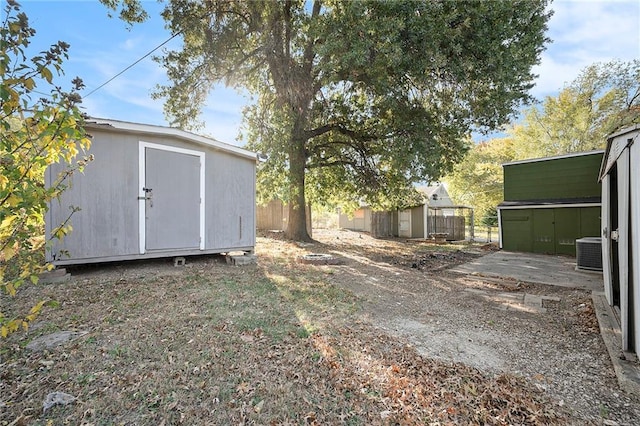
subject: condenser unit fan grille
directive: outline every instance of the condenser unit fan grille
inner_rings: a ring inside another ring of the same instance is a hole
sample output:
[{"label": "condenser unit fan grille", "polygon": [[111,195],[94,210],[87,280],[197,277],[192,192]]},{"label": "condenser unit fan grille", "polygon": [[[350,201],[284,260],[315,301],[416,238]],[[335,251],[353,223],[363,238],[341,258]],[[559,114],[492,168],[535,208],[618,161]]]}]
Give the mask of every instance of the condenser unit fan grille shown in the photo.
[{"label": "condenser unit fan grille", "polygon": [[602,254],[601,237],[584,237],[576,241],[577,269],[581,270],[602,271]]}]

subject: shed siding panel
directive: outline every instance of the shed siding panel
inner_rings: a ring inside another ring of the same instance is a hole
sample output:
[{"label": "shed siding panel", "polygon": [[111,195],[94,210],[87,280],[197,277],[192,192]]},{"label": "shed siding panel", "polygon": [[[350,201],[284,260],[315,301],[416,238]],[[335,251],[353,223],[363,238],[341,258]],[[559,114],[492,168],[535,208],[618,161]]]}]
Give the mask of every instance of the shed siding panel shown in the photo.
[{"label": "shed siding panel", "polygon": [[502,221],[503,243],[503,248],[508,251],[516,251],[533,252],[532,235],[532,209],[524,209],[522,210],[503,210],[501,213]]},{"label": "shed siding panel", "polygon": [[255,162],[220,152],[207,152],[206,161],[206,181],[208,185],[206,189],[206,248],[229,248],[255,245],[256,214],[255,193]]},{"label": "shed siding panel", "polygon": [[634,315],[634,338],[635,352],[640,355],[640,170],[637,166],[640,162],[640,144],[637,142],[629,147],[630,153],[630,164],[635,165],[630,172],[630,193],[631,203],[629,236],[631,247],[630,246],[631,259],[629,260],[631,273],[633,298],[631,302],[633,307]]},{"label": "shed siding panel", "polygon": [[555,247],[554,213],[553,209],[534,209],[532,212],[533,220],[532,224],[533,232],[533,240],[532,242],[533,252],[537,253],[548,254],[554,253]]},{"label": "shed siding panel", "polygon": [[580,234],[579,238],[586,237],[597,237],[601,236],[600,228],[601,224],[601,207],[586,207],[580,209]]},{"label": "shed siding panel", "polygon": [[597,197],[601,196],[601,187],[598,181],[598,173],[603,154],[595,154],[575,157],[509,165],[504,165],[504,198],[508,201],[547,199],[578,198]]},{"label": "shed siding panel", "polygon": [[581,237],[581,226],[580,222],[581,216],[580,208],[559,208],[554,210],[555,244],[555,254],[563,254],[575,256],[576,255],[575,244],[575,240]]},{"label": "shed siding panel", "polygon": [[425,238],[424,225],[424,206],[419,206],[411,209],[411,238]]},{"label": "shed siding panel", "polygon": [[[71,180],[71,185],[68,191],[64,192],[59,201],[53,201],[50,215],[53,227],[63,222],[70,212],[70,206],[80,206],[81,210],[73,214],[71,222],[74,231],[66,237],[63,242],[55,241],[53,248],[53,254],[64,248],[68,251],[71,258],[92,258],[106,256],[134,254],[138,252],[138,173],[138,152],[137,139],[132,142],[121,135],[92,131],[94,138],[89,152],[94,155],[94,161],[87,165],[83,174],[76,174]],[[60,167],[53,166],[51,171],[56,174]]]}]

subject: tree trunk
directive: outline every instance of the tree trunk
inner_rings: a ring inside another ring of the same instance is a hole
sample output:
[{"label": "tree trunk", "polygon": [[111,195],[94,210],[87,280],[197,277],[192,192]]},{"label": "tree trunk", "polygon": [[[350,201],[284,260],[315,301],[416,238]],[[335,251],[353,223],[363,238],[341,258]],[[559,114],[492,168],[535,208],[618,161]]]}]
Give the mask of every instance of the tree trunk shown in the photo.
[{"label": "tree trunk", "polygon": [[307,231],[306,215],[305,208],[306,204],[305,199],[305,168],[306,162],[305,143],[306,141],[303,135],[303,126],[297,123],[294,127],[289,148],[289,221],[285,235],[288,239],[296,241],[312,241]]}]

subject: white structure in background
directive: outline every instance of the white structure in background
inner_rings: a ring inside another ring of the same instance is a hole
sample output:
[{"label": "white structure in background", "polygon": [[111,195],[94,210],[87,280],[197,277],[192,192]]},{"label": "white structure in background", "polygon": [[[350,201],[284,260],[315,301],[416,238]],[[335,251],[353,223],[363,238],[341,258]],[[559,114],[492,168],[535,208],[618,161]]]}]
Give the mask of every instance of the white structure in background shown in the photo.
[{"label": "white structure in background", "polygon": [[[456,215],[456,211],[460,209],[469,209],[465,206],[455,206],[444,184],[435,185],[416,187],[417,191],[423,194],[423,200],[422,204],[389,213],[392,217],[391,221],[394,229],[394,235],[405,238],[430,238],[430,234],[448,234],[447,239],[460,240],[465,239],[465,217]],[[366,205],[362,205],[350,216],[339,212],[338,227],[358,231],[372,232],[372,209]]]},{"label": "white structure in background", "polygon": [[609,136],[606,152],[603,159],[600,175],[602,186],[602,254],[605,295],[609,304],[619,311],[622,345],[622,350],[640,355],[640,125],[635,125]]}]

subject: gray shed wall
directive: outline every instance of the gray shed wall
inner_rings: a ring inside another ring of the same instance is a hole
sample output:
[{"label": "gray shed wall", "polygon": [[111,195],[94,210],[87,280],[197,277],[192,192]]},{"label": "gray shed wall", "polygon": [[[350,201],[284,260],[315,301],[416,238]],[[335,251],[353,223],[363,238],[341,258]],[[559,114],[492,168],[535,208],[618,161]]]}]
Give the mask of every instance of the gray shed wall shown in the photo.
[{"label": "gray shed wall", "polygon": [[[53,251],[47,254],[48,260],[52,260],[51,254],[64,250],[69,252],[70,258],[62,257],[55,263],[66,264],[158,257],[158,253],[139,254],[139,142],[145,142],[197,151],[205,152],[205,250],[192,250],[188,253],[177,250],[166,251],[164,255],[211,253],[238,250],[252,250],[255,244],[255,160],[222,151],[216,148],[172,137],[152,134],[138,134],[118,129],[90,128],[93,139],[89,153],[94,155],[95,160],[87,165],[83,174],[77,174],[72,177],[70,188],[57,200],[53,201],[47,214],[46,227],[47,235],[69,215],[69,206],[79,206],[82,210],[73,214],[71,221],[74,230],[60,242],[54,240]],[[47,182],[51,181],[57,174],[59,167],[54,166],[47,171]],[[198,220],[199,213],[191,218],[176,218],[176,220]]]}]

